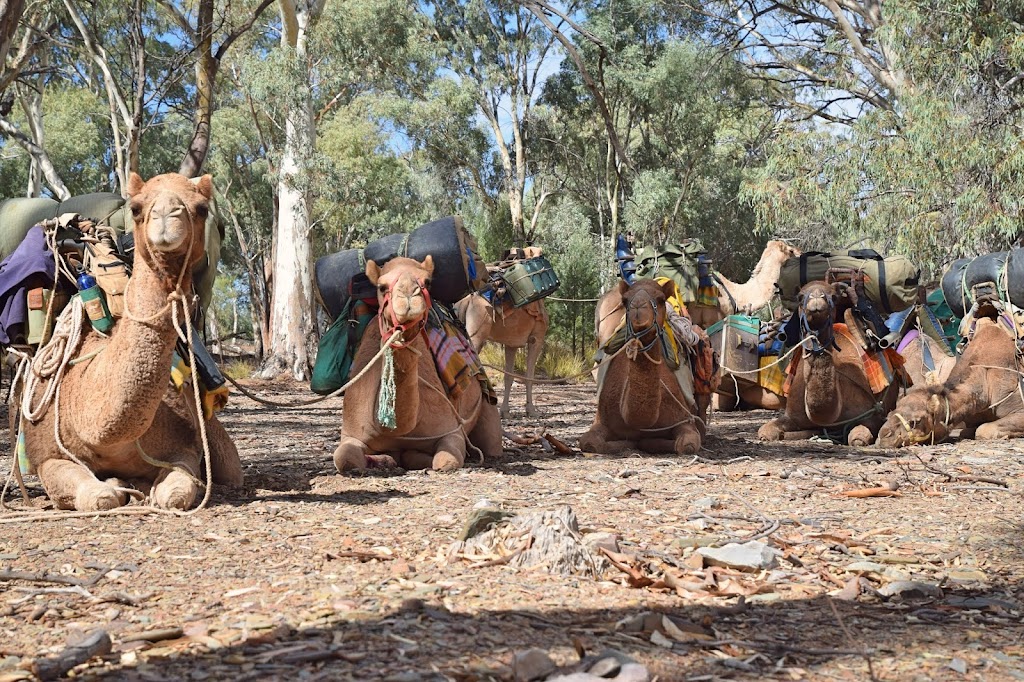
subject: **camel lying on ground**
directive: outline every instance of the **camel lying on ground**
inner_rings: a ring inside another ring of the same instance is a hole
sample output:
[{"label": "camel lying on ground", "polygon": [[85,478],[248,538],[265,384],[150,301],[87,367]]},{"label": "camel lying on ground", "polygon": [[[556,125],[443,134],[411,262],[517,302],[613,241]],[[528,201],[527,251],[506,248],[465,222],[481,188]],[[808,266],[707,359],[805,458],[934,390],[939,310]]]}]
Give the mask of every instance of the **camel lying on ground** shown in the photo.
[{"label": "camel lying on ground", "polygon": [[839,296],[835,285],[817,281],[806,285],[800,290],[798,314],[803,316],[806,337],[802,341],[810,346],[799,360],[787,399],[784,416],[772,420],[759,428],[758,437],[763,440],[801,439],[821,434],[823,430],[844,430],[850,445],[865,446],[874,442],[876,434],[896,402],[902,384],[898,379],[891,382],[878,395],[874,394],[861,357],[861,349],[852,335],[834,332],[835,314]]},{"label": "camel lying on ground", "polygon": [[[204,227],[214,189],[209,175],[194,182],[176,173],[157,176],[145,182],[133,172],[127,187],[135,223],[136,251],[133,274],[125,294],[126,314],[106,337],[92,330],[83,315],[83,336],[78,356],[85,360],[69,366],[60,383],[54,401],[37,421],[24,420],[26,452],[47,493],[59,508],[86,511],[110,509],[126,503],[125,482],[149,492],[153,503],[162,508],[186,509],[193,504],[200,487],[202,447],[199,437],[199,419],[190,388],[180,392],[170,383],[170,371],[177,334],[172,321],[171,300],[178,296],[192,298],[192,267],[204,254]],[[215,416],[205,423],[211,450],[213,481],[237,487],[243,480],[237,449]],[[60,443],[55,439],[55,420],[59,418]]]},{"label": "camel lying on ground", "polygon": [[517,308],[509,304],[492,305],[480,292],[462,298],[456,305],[457,314],[465,326],[474,350],[480,352],[488,341],[503,345],[505,356],[504,391],[500,414],[502,418],[510,417],[509,400],[513,381],[514,363],[516,354],[520,348],[526,348],[526,403],[525,408],[527,416],[538,416],[539,412],[533,402],[532,392],[537,362],[541,353],[549,324],[549,317],[542,299]]},{"label": "camel lying on ground", "polygon": [[879,445],[886,447],[901,447],[914,444],[940,442],[948,437],[952,429],[961,424],[967,426],[961,435],[982,439],[1014,438],[1024,436],[1024,406],[1021,399],[1019,383],[1019,369],[1015,338],[1002,322],[985,317],[977,320],[975,331],[962,356],[944,382],[937,385],[923,385],[913,389],[900,399],[879,434]]},{"label": "camel lying on ground", "polygon": [[344,397],[342,439],[333,456],[338,471],[361,470],[371,466],[400,466],[406,469],[432,468],[439,471],[451,471],[463,466],[467,450],[467,438],[488,459],[502,454],[501,427],[497,408],[489,402],[479,382],[473,379],[454,401],[450,400],[440,379],[423,331],[430,308],[428,291],[433,270],[432,258],[428,256],[422,263],[402,257],[392,259],[380,269],[373,260],[367,262],[366,275],[378,289],[379,314],[370,324],[359,345],[352,368],[355,377],[380,350],[383,343],[399,328],[404,333],[392,344],[394,373],[394,428],[383,427],[378,419],[378,392],[381,385],[384,360],[378,360],[367,373],[347,390]]},{"label": "camel lying on ground", "polygon": [[[690,396],[685,394],[675,374],[665,361],[662,342],[667,311],[666,300],[676,290],[672,281],[661,287],[651,279],[639,279],[631,286],[622,281],[616,291],[626,310],[627,330],[626,345],[609,363],[598,389],[598,408],[593,425],[580,439],[579,446],[585,451],[600,453],[614,453],[630,449],[637,449],[654,453],[695,454],[700,448],[705,432],[706,404],[700,410],[694,402],[692,375],[689,381]],[[687,364],[686,349],[680,351],[680,364]]]},{"label": "camel lying on ground", "polygon": [[[742,284],[732,282],[716,272],[722,283],[717,307],[693,304],[687,307],[692,322],[705,329],[730,314],[752,314],[769,303],[774,295],[782,265],[787,259],[800,255],[800,251],[778,239],[768,242],[748,281]],[[620,295],[617,289],[611,289],[599,299],[595,314],[595,328],[599,348],[610,339],[621,322],[624,312]]]}]

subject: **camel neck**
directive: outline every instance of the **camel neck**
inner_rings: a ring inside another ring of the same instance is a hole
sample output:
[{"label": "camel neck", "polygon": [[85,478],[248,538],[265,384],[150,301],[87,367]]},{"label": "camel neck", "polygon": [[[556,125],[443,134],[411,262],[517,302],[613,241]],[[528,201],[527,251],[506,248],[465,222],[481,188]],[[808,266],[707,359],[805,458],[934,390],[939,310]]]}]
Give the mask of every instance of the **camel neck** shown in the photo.
[{"label": "camel neck", "polygon": [[[137,258],[132,278],[125,294],[126,314],[117,323],[102,352],[85,367],[86,385],[102,387],[104,398],[92,410],[80,412],[84,422],[76,429],[89,442],[96,445],[129,442],[142,436],[149,428],[167,389],[170,375],[171,358],[177,335],[173,325],[168,299],[176,283],[161,276],[141,258]],[[191,276],[187,273],[181,286],[186,291],[191,290]]]},{"label": "camel neck", "polygon": [[653,427],[659,421],[661,400],[651,398],[661,395],[660,372],[664,359],[660,343],[655,343],[653,347],[646,352],[638,353],[635,359],[628,362],[626,382],[620,401],[620,411],[626,423],[633,428],[643,429]]},{"label": "camel neck", "polygon": [[419,370],[420,357],[429,352],[422,334],[418,334],[408,342],[405,347],[392,349],[395,375],[395,404],[396,428],[385,431],[389,435],[401,435],[409,433],[416,427],[418,420],[418,408],[420,401]]},{"label": "camel neck", "polygon": [[812,423],[823,426],[833,425],[838,421],[843,409],[842,395],[838,388],[836,371],[831,352],[816,354],[810,354],[803,359],[805,376],[804,401],[806,416]]}]

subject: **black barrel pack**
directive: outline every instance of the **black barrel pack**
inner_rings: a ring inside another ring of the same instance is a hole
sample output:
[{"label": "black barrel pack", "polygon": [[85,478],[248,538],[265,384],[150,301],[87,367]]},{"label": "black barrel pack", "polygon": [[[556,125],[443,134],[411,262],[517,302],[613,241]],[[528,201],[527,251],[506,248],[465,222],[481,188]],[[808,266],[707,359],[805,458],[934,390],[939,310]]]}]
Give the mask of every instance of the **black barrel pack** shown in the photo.
[{"label": "black barrel pack", "polygon": [[434,270],[430,291],[433,300],[451,304],[486,285],[488,278],[488,269],[478,254],[476,239],[466,230],[460,217],[450,216],[423,225],[406,234],[392,234],[369,243],[364,249],[350,249],[320,257],[315,263],[315,277],[316,289],[320,302],[332,319],[337,319],[351,300],[376,299],[376,289],[365,277],[366,261],[373,260],[381,267],[393,258],[400,256],[422,261],[428,254],[432,256]]},{"label": "black barrel pack", "polygon": [[1024,308],[1024,249],[1015,248],[1010,250],[982,255],[972,259],[964,258],[954,261],[942,277],[941,286],[944,298],[952,313],[958,318],[963,318],[971,309],[974,303],[973,296],[977,288],[987,284],[993,285],[993,293],[1002,301]]}]

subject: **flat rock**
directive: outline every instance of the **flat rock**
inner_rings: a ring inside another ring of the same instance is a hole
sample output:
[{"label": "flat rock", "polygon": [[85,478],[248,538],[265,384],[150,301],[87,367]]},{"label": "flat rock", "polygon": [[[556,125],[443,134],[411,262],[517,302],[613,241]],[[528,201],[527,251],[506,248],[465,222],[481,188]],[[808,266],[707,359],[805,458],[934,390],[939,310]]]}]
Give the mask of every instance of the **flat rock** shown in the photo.
[{"label": "flat rock", "polygon": [[745,571],[755,571],[771,569],[778,565],[778,552],[764,543],[753,541],[741,544],[731,543],[719,548],[701,547],[696,550],[697,554],[703,557],[705,564],[730,568]]},{"label": "flat rock", "polygon": [[882,574],[887,568],[887,567],[877,563],[868,561],[857,561],[846,566],[845,569],[848,572],[860,572]]},{"label": "flat rock", "polygon": [[943,598],[943,592],[938,586],[928,583],[917,581],[896,581],[882,587],[878,592],[883,596],[888,597],[899,596],[906,599],[933,598]]},{"label": "flat rock", "polygon": [[514,654],[512,665],[512,669],[515,682],[532,682],[543,679],[557,670],[557,666],[543,650],[534,648]]},{"label": "flat rock", "polygon": [[590,550],[596,554],[602,548],[612,552],[619,552],[619,537],[616,533],[602,532],[594,532],[585,534],[582,541]]}]

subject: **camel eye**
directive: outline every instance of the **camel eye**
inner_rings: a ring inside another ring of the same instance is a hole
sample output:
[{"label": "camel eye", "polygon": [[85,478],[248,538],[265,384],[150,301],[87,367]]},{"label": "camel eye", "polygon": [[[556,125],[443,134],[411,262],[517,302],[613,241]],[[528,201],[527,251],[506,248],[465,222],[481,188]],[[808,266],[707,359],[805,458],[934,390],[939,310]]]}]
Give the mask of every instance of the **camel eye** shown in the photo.
[{"label": "camel eye", "polygon": [[430,287],[432,283],[432,279],[430,278],[426,278],[423,283],[423,287],[425,288],[429,288]]},{"label": "camel eye", "polygon": [[381,284],[377,286],[380,293],[387,293],[388,289],[387,285],[385,284]]},{"label": "camel eye", "polygon": [[142,208],[141,204],[135,202],[131,202],[130,209],[134,217],[138,218],[141,214]]},{"label": "camel eye", "polygon": [[198,217],[205,220],[209,213],[208,204],[199,204],[196,209],[196,213]]}]

